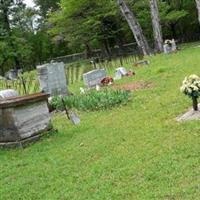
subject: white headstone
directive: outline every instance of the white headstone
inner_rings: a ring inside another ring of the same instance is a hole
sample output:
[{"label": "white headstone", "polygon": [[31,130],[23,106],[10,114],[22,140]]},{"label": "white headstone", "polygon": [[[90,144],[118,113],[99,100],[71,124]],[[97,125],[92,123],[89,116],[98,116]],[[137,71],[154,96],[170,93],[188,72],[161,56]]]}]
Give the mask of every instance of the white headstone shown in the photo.
[{"label": "white headstone", "polygon": [[0,75],[0,80],[6,80],[6,78],[1,76]]},{"label": "white headstone", "polygon": [[120,71],[116,71],[115,74],[114,80],[120,80],[122,77],[122,75]]},{"label": "white headstone", "polygon": [[174,39],[172,39],[171,44],[171,48],[172,52],[176,51],[177,49],[176,43]]},{"label": "white headstone", "polygon": [[173,39],[171,40],[166,40],[164,46],[163,44],[164,53],[167,54],[174,52],[177,50],[177,46],[175,40]]},{"label": "white headstone", "polygon": [[41,90],[46,93],[50,94],[51,96],[60,95],[67,95],[68,93],[66,76],[65,72],[64,63],[60,62],[62,63],[51,63],[40,66],[37,67],[38,74],[40,85]]},{"label": "white headstone", "polygon": [[122,76],[128,75],[126,74],[128,73],[126,69],[127,68],[122,67],[120,67],[115,70],[119,72],[120,72]]},{"label": "white headstone", "polygon": [[164,53],[167,54],[171,53],[171,48],[169,44],[164,44],[163,49],[164,49]]},{"label": "white headstone", "polygon": [[100,85],[102,80],[106,77],[106,73],[105,69],[97,69],[99,70],[94,70],[87,73],[83,74],[83,78],[85,86],[89,88],[96,87],[96,85]]}]

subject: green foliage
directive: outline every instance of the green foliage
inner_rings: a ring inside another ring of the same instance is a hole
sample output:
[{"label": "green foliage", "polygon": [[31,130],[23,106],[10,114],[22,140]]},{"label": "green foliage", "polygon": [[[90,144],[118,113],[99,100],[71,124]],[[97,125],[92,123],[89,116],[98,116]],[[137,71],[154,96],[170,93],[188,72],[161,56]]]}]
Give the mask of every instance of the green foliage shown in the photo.
[{"label": "green foliage", "polygon": [[[77,95],[66,97],[64,99],[65,105],[69,108],[75,108],[79,110],[88,111],[93,111],[110,109],[114,107],[114,106],[127,104],[127,103],[130,99],[130,92],[121,90],[112,90],[108,89],[110,90],[95,91],[95,90],[90,91],[87,93],[83,95]],[[60,97],[54,97],[51,102],[52,107],[58,109],[63,109],[63,105],[62,101]]]},{"label": "green foliage", "polygon": [[37,7],[38,5],[40,12],[41,16],[45,19],[47,16],[49,12],[56,11],[59,7],[60,0],[33,0]]},{"label": "green foliage", "polygon": [[119,11],[116,5],[116,2],[109,0],[110,1],[105,0],[101,1],[87,0],[76,1],[74,0],[66,1],[62,0],[61,3],[61,10],[51,15],[49,21],[54,27],[49,31],[53,36],[62,34],[67,41],[69,41],[69,46],[78,50],[82,50],[92,46],[98,45],[98,47],[102,47],[107,42],[112,46],[113,40],[116,40],[116,36],[118,38],[121,33],[122,26],[119,22],[120,17],[119,16]]},{"label": "green foliage", "polygon": [[[78,52],[85,51],[89,58],[93,49],[100,49],[104,51],[109,58],[112,47],[118,46],[123,50],[123,44],[135,42],[133,36],[127,23],[122,16],[116,1],[110,0],[103,0],[99,1],[95,0],[33,0],[36,4],[37,8],[27,8],[22,0],[12,1],[14,0],[2,0],[0,3],[0,52],[1,50],[0,59],[1,74],[11,68],[22,68],[25,70],[31,70],[37,65],[45,62],[57,57]],[[195,1],[185,0],[158,0],[161,19],[162,30],[164,39],[169,39],[174,38],[180,41],[192,41],[199,38],[199,26]],[[145,35],[150,42],[153,38],[151,18],[149,4],[149,0],[126,0],[131,9],[133,10],[144,31]]]}]

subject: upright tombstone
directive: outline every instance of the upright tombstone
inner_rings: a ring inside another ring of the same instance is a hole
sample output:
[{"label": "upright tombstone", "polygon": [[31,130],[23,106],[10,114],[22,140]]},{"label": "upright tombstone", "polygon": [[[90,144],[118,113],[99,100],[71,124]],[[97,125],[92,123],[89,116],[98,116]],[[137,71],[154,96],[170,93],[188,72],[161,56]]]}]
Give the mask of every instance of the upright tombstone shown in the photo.
[{"label": "upright tombstone", "polygon": [[164,53],[167,54],[171,53],[171,46],[169,44],[165,44],[163,45]]},{"label": "upright tombstone", "polygon": [[176,40],[172,39],[171,44],[172,52],[175,52],[177,50],[177,46],[175,41]]},{"label": "upright tombstone", "polygon": [[128,72],[127,72],[126,68],[122,67],[120,67],[116,69],[115,74],[114,80],[119,80],[124,76],[126,76]]},{"label": "upright tombstone", "polygon": [[51,63],[43,65],[37,67],[38,74],[40,85],[41,90],[45,93],[50,94],[50,96],[61,95],[67,95],[68,93],[66,76],[64,67],[64,63],[60,62],[62,63]]},{"label": "upright tombstone", "polygon": [[95,85],[100,85],[102,80],[106,77],[106,70],[104,69],[97,69],[99,70],[94,70],[87,73],[83,74],[83,78],[85,86],[89,88],[92,88],[97,86]]},{"label": "upright tombstone", "polygon": [[177,50],[177,46],[175,40],[173,39],[171,40],[166,40],[164,46],[163,44],[164,53],[167,54],[174,52]]},{"label": "upright tombstone", "polygon": [[18,77],[18,70],[12,69],[7,72],[6,73],[5,77],[7,78],[5,79],[12,80],[16,80]]}]

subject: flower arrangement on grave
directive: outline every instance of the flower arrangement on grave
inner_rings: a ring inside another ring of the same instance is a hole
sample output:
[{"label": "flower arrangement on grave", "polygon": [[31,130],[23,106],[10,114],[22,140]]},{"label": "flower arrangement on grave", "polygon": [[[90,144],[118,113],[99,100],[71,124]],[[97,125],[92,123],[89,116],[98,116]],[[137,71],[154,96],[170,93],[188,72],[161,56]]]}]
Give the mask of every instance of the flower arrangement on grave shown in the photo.
[{"label": "flower arrangement on grave", "polygon": [[191,98],[192,98],[193,104],[193,108],[196,112],[198,109],[198,99],[200,96],[200,77],[196,75],[190,75],[190,76],[185,78],[183,81],[182,85],[180,89],[182,93],[183,93]]}]

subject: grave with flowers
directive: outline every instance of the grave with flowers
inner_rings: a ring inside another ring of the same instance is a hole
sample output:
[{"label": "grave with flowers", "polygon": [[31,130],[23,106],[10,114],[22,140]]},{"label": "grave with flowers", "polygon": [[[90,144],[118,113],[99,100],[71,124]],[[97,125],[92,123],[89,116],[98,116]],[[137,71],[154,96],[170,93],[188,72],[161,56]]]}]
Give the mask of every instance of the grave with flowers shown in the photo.
[{"label": "grave with flowers", "polygon": [[199,119],[200,121],[200,106],[198,104],[198,99],[200,96],[200,77],[196,75],[193,74],[188,77],[185,78],[180,89],[182,93],[186,95],[192,99],[192,106],[193,108],[191,109],[183,115],[177,118],[178,121],[196,120]]}]

